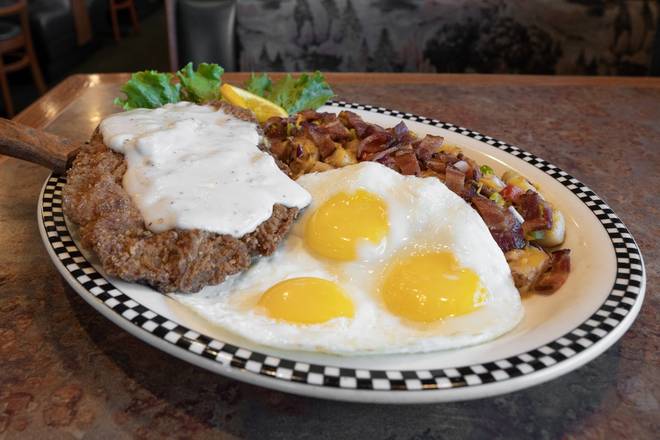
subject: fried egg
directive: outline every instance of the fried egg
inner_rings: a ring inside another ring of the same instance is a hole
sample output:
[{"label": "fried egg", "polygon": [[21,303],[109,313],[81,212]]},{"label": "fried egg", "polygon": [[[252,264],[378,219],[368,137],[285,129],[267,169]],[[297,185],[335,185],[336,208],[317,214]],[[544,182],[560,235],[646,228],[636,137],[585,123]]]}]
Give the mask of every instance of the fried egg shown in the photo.
[{"label": "fried egg", "polygon": [[177,300],[187,305],[214,324],[257,343],[278,348],[344,354],[395,353],[423,352],[464,347],[496,338],[516,326],[523,316],[521,301],[504,256],[476,211],[437,179],[404,176],[378,163],[365,162],[354,165],[301,177],[296,181],[312,195],[312,202],[302,215],[281,247],[270,257],[261,259],[247,271],[217,286],[208,287],[196,295],[173,295]]}]

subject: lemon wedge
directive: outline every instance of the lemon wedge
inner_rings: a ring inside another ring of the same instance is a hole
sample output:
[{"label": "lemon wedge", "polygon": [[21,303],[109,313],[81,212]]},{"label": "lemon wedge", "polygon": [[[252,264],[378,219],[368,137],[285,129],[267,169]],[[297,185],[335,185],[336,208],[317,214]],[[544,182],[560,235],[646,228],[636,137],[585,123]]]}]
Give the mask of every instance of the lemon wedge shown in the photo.
[{"label": "lemon wedge", "polygon": [[252,93],[244,89],[225,83],[220,88],[223,98],[230,103],[237,106],[251,110],[254,112],[259,123],[262,123],[271,117],[275,116],[282,117],[287,117],[288,113],[283,108],[268,100]]}]

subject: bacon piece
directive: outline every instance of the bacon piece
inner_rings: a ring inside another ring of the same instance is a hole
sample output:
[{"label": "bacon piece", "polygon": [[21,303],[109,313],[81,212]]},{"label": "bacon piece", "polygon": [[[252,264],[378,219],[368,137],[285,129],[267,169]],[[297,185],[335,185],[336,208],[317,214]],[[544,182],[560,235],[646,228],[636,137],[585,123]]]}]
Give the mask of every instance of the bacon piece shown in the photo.
[{"label": "bacon piece", "polygon": [[495,202],[478,195],[471,198],[471,202],[486,224],[496,242],[503,252],[507,252],[512,249],[520,249],[526,247],[526,242],[522,233],[522,229],[521,224],[513,214],[507,210],[498,206]]},{"label": "bacon piece", "polygon": [[433,157],[438,159],[447,164],[447,165],[451,165],[461,160],[457,157],[453,155],[445,153],[440,152],[438,153],[433,154]]},{"label": "bacon piece", "polygon": [[336,150],[337,146],[331,138],[329,134],[321,132],[321,131],[317,126],[306,122],[302,124],[303,132],[316,146],[319,151],[319,156],[323,159],[331,155]]},{"label": "bacon piece", "polygon": [[366,155],[370,153],[376,153],[385,149],[388,148],[390,143],[392,139],[392,135],[385,131],[377,132],[370,135],[363,139],[358,146],[357,152],[357,156],[359,160],[364,160]]},{"label": "bacon piece", "polygon": [[[384,165],[398,172],[400,172],[399,171],[398,167],[394,158],[391,154],[388,154],[381,157],[377,160],[375,160],[375,161]],[[396,147],[393,148],[396,149]]]},{"label": "bacon piece", "polygon": [[331,123],[336,120],[338,120],[338,118],[337,114],[331,113],[320,113],[321,117],[322,118],[320,120],[321,124],[326,124]]},{"label": "bacon piece", "polygon": [[281,160],[285,160],[289,154],[289,141],[286,139],[282,140],[272,140],[270,143],[270,152],[276,157]]},{"label": "bacon piece", "polygon": [[541,207],[541,216],[545,221],[545,229],[550,230],[553,226],[553,209],[551,205],[547,202],[541,199],[540,205]]},{"label": "bacon piece", "polygon": [[415,150],[418,158],[423,162],[425,162],[431,159],[434,153],[438,153],[445,139],[441,136],[427,135],[421,140],[413,143],[413,147]]},{"label": "bacon piece", "polygon": [[351,139],[351,132],[337,119],[324,123],[318,127],[318,131],[325,134],[329,135],[332,140],[337,142],[346,141]]},{"label": "bacon piece", "polygon": [[477,188],[472,184],[468,184],[464,185],[463,191],[459,194],[462,198],[468,202],[474,197],[477,195]]},{"label": "bacon piece", "polygon": [[288,136],[287,129],[288,122],[287,118],[283,118],[275,116],[270,118],[264,123],[263,130],[264,134],[270,139],[282,139]]},{"label": "bacon piece", "polygon": [[542,217],[525,221],[522,226],[524,235],[526,235],[532,232],[539,231],[548,230],[547,223],[548,223],[546,219]]},{"label": "bacon piece", "polygon": [[550,269],[539,276],[539,277],[534,285],[534,289],[542,293],[552,293],[559,289],[564,284],[568,277],[570,272],[570,249],[563,249],[551,253],[551,258]]},{"label": "bacon piece", "polygon": [[385,136],[389,139],[395,142],[395,138],[393,134],[388,130],[378,125],[374,124],[369,124],[364,135],[369,136],[373,134],[380,134]]},{"label": "bacon piece", "polygon": [[459,195],[461,195],[463,191],[465,182],[465,173],[457,169],[452,166],[447,166],[445,173],[445,183],[448,188],[452,191]]},{"label": "bacon piece", "polygon": [[431,170],[433,171],[444,175],[446,168],[446,163],[438,159],[428,159],[425,163],[426,167]]},{"label": "bacon piece", "polygon": [[533,191],[529,190],[528,191],[520,195],[516,198],[515,202],[519,209],[519,211],[525,220],[529,220],[534,219],[539,217],[540,213],[540,196]]},{"label": "bacon piece", "polygon": [[370,126],[370,124],[366,123],[361,117],[354,113],[349,111],[343,111],[339,113],[339,118],[344,125],[355,130],[358,137],[361,139],[365,137]]},{"label": "bacon piece", "polygon": [[532,190],[526,192],[518,196],[515,203],[525,221],[523,224],[523,230],[525,234],[533,231],[542,230],[548,230],[552,228],[552,208],[548,203],[541,199],[540,195]]},{"label": "bacon piece", "polygon": [[327,114],[328,113],[319,113],[314,110],[309,109],[307,110],[303,110],[297,113],[297,117],[301,122],[314,121],[321,119],[323,116]]},{"label": "bacon piece", "polygon": [[405,175],[418,175],[421,170],[416,156],[413,150],[401,150],[394,154],[394,159],[396,164],[400,170],[401,173]]}]

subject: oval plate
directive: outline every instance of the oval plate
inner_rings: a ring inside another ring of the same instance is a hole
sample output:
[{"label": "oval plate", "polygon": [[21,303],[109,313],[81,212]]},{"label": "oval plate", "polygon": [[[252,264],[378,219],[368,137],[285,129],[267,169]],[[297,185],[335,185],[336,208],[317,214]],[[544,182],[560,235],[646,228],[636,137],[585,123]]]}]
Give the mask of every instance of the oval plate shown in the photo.
[{"label": "oval plate", "polygon": [[319,111],[337,112],[348,108],[370,122],[390,127],[404,120],[410,129],[421,135],[432,134],[444,136],[447,143],[459,146],[478,163],[491,165],[498,174],[512,168],[541,186],[545,197],[562,210],[566,219],[567,239],[564,247],[572,249],[572,272],[566,284],[552,296],[532,295],[524,298],[525,318],[513,331],[491,342],[463,349],[421,354],[346,357],[326,354],[279,350],[255,344],[220,329],[172,299],[147,287],[125,282],[105,275],[94,257],[79,246],[75,228],[68,224],[62,212],[61,190],[66,178],[52,174],[44,185],[39,201],[38,214],[41,235],[51,258],[64,279],[95,309],[125,330],[148,343],[190,363],[238,380],[295,394],[341,400],[390,403],[415,403],[463,400],[503,394],[547,381],[577,368],[596,357],[617,341],[630,326],[639,312],[644,297],[645,277],[642,256],[632,236],[616,214],[588,187],[555,166],[519,148],[455,125],[383,108],[342,102],[330,102]]}]

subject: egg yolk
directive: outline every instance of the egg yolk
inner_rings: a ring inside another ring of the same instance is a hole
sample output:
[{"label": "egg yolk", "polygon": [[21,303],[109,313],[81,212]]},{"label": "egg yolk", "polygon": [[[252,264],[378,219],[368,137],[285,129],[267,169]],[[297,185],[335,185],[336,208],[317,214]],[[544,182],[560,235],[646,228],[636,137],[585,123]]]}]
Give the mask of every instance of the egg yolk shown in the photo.
[{"label": "egg yolk", "polygon": [[338,193],[323,203],[310,217],[305,227],[305,242],[315,253],[334,260],[351,261],[356,259],[358,242],[366,240],[377,245],[387,234],[389,226],[386,204],[381,198],[363,189],[359,189],[352,194]]},{"label": "egg yolk", "polygon": [[430,252],[408,256],[397,260],[387,269],[380,291],[386,306],[391,313],[412,321],[428,323],[449,317],[468,314],[483,304],[486,292],[481,288],[478,275],[471,270],[460,267],[453,254],[446,252]]},{"label": "egg yolk", "polygon": [[344,317],[352,318],[354,314],[354,306],[351,300],[344,292],[340,286],[333,282],[323,279],[311,277],[301,277],[286,280],[276,284],[263,293],[257,304],[265,309],[269,317],[294,323],[303,324],[316,324],[325,322],[335,318]]}]

